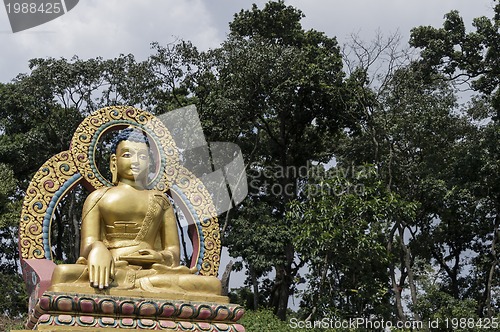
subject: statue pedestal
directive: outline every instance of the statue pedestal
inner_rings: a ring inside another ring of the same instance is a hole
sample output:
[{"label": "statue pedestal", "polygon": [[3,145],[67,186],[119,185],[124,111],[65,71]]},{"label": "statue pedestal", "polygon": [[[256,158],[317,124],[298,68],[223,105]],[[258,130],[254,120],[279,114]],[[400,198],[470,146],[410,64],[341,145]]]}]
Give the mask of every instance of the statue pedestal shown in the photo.
[{"label": "statue pedestal", "polygon": [[152,298],[122,297],[93,294],[73,294],[53,292],[45,292],[40,298],[30,314],[27,328],[45,331],[88,331],[112,329],[130,329],[188,331],[245,331],[243,326],[236,323],[244,314],[244,310],[240,305],[229,304],[190,302],[175,300],[164,300]]}]

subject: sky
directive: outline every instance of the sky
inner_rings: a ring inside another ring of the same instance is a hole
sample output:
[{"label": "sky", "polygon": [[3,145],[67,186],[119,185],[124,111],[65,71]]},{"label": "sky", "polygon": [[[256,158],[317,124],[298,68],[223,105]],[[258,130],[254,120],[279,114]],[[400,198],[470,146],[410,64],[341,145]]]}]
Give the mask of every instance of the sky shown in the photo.
[{"label": "sky", "polygon": [[[228,23],[233,20],[233,15],[243,9],[250,9],[253,2],[262,8],[267,1],[219,0],[80,0],[76,7],[62,16],[42,25],[16,33],[12,33],[5,7],[0,9],[0,82],[8,82],[20,73],[29,73],[28,59],[52,57],[69,59],[76,54],[83,59],[98,57],[114,58],[121,54],[133,54],[137,60],[146,59],[152,52],[150,46],[151,42],[157,42],[163,45],[181,39],[190,41],[201,50],[218,47],[228,34]],[[304,29],[313,29],[324,32],[330,37],[336,37],[341,45],[347,42],[351,34],[358,34],[364,42],[372,41],[379,30],[385,37],[398,31],[406,43],[411,28],[422,25],[442,26],[444,14],[454,9],[459,11],[468,27],[474,17],[484,16],[492,17],[493,0],[286,0],[285,3],[300,9],[306,16],[302,22]]]}]

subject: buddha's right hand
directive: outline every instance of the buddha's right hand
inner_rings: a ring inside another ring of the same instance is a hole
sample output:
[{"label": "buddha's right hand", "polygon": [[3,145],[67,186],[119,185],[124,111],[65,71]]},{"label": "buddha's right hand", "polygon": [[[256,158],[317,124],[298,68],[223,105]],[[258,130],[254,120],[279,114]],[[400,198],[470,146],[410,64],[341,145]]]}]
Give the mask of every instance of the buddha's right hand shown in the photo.
[{"label": "buddha's right hand", "polygon": [[95,242],[92,247],[87,259],[88,261],[89,279],[91,286],[97,288],[101,289],[108,288],[110,284],[110,280],[112,280],[114,275],[114,261],[113,257],[107,247],[101,242]]}]

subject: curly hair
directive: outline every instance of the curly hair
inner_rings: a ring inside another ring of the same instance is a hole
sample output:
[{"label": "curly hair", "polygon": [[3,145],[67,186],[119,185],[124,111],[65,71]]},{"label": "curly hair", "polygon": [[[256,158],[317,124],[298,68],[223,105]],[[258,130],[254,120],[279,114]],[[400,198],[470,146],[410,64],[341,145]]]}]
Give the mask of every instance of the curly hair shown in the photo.
[{"label": "curly hair", "polygon": [[113,139],[111,149],[112,153],[116,153],[117,146],[118,146],[121,141],[130,141],[134,142],[145,143],[148,147],[149,149],[150,145],[148,138],[145,133],[141,130],[137,128],[131,127],[127,128],[119,131],[118,135]]}]

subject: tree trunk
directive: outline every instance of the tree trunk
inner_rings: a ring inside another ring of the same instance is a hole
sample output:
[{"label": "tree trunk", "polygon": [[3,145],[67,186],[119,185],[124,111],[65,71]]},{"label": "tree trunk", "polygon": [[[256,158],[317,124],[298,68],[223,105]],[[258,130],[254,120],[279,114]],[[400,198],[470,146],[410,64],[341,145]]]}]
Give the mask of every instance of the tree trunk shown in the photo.
[{"label": "tree trunk", "polygon": [[493,232],[493,238],[491,246],[491,251],[493,259],[489,272],[485,291],[486,295],[485,306],[486,304],[486,317],[492,318],[494,314],[494,310],[492,307],[492,297],[491,299],[493,281],[494,281],[495,270],[499,262],[498,255],[496,249],[497,242],[500,235],[500,219],[497,213],[495,220],[495,224]]},{"label": "tree trunk", "polygon": [[[405,266],[407,271],[408,281],[413,306],[416,306],[418,301],[416,285],[415,284],[413,272],[411,264],[411,253],[409,249],[404,242],[404,227],[400,225],[399,230],[400,243],[401,247],[404,254],[404,258]],[[417,312],[414,312],[414,318],[417,322],[422,320],[420,316]]]},{"label": "tree trunk", "polygon": [[222,294],[223,296],[227,296],[229,292],[229,285],[230,277],[233,265],[234,265],[234,263],[231,259],[228,264],[227,264],[221,280],[222,290]]},{"label": "tree trunk", "polygon": [[391,279],[393,290],[395,295],[396,307],[398,318],[399,320],[404,322],[406,321],[406,317],[404,313],[402,302],[401,290],[401,286],[397,283],[395,275],[395,271],[394,266],[391,265],[390,269]]},{"label": "tree trunk", "polygon": [[[189,265],[191,261],[191,257],[189,257],[187,250],[187,246],[184,232],[182,229],[182,225],[180,224],[180,220],[178,212],[174,208],[175,219],[177,223],[177,226],[180,231],[180,243],[182,247],[183,258],[180,260],[185,264],[189,266]],[[192,237],[191,232],[194,231],[192,227],[188,227],[188,235],[192,242]]]},{"label": "tree trunk", "polygon": [[280,267],[276,272],[276,281],[277,285],[276,294],[277,297],[274,302],[275,312],[276,316],[281,320],[285,321],[288,306],[288,302],[290,294],[290,290],[292,283],[293,278],[292,273],[292,266],[294,255],[294,251],[293,244],[289,241],[285,246],[286,264],[280,266]]},{"label": "tree trunk", "polygon": [[[395,268],[394,264],[390,264],[390,274],[392,286],[395,296],[396,305],[396,309],[398,317],[398,319],[404,322],[406,319],[403,308],[401,292],[401,287],[402,283],[397,283],[395,273]],[[389,235],[386,248],[389,255],[392,251],[392,245],[394,238],[395,233],[398,228],[398,224],[394,224],[392,228]],[[403,275],[403,270],[401,274]]]},{"label": "tree trunk", "polygon": [[328,271],[328,261],[329,261],[328,257],[329,257],[328,253],[326,253],[324,258],[323,265],[321,268],[321,274],[320,279],[319,288],[314,297],[314,306],[311,311],[310,315],[304,320],[309,321],[310,321],[315,318],[315,315],[318,307],[317,304],[319,300],[319,296],[323,291],[324,286],[326,279]]},{"label": "tree trunk", "polygon": [[258,309],[259,303],[259,290],[257,276],[255,271],[253,267],[250,264],[249,269],[249,271],[251,279],[253,290],[253,309],[256,310]]},{"label": "tree trunk", "polygon": [[280,320],[284,321],[286,320],[286,316],[288,305],[288,301],[290,294],[290,288],[291,284],[288,280],[287,272],[284,266],[281,271],[281,273],[277,273],[276,278],[279,283],[277,290],[277,298],[275,310],[275,314]]},{"label": "tree trunk", "polygon": [[80,252],[80,227],[78,214],[75,207],[76,203],[76,189],[70,192],[70,202],[68,212],[68,218],[72,223],[72,233],[76,241],[71,242],[71,253],[72,257],[70,258],[70,262],[76,262],[79,256]]},{"label": "tree trunk", "polygon": [[60,211],[60,207],[55,209],[54,216],[55,222],[56,220],[57,232],[56,244],[55,253],[55,259],[61,261],[63,260],[63,233],[64,231],[62,217]]}]

